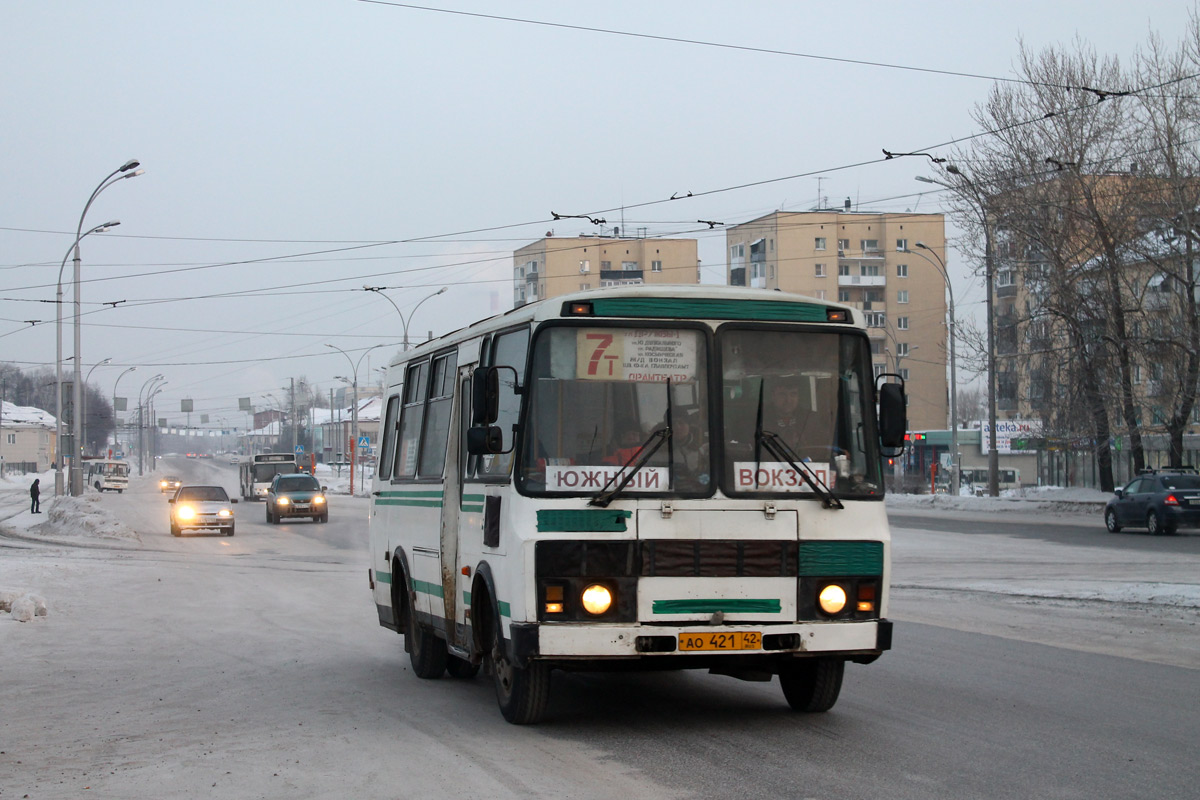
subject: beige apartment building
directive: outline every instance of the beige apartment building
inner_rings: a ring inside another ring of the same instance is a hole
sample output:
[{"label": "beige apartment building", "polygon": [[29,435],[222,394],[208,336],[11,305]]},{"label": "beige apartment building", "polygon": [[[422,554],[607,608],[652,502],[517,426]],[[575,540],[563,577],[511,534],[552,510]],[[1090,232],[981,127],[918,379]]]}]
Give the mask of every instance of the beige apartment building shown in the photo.
[{"label": "beige apartment building", "polygon": [[595,237],[557,238],[548,236],[514,251],[513,274],[514,308],[538,300],[584,290],[610,286],[640,284],[699,284],[698,246],[696,239],[665,239],[638,237]]},{"label": "beige apartment building", "polygon": [[[906,378],[909,401],[909,429],[914,430],[937,430],[949,427],[948,342],[946,281],[937,263],[946,259],[944,218],[943,214],[867,213],[839,209],[804,212],[776,212],[727,229],[727,282],[731,285],[785,291],[844,303],[862,310],[868,323],[876,374],[895,371]],[[917,241],[930,249],[917,249]]]}]

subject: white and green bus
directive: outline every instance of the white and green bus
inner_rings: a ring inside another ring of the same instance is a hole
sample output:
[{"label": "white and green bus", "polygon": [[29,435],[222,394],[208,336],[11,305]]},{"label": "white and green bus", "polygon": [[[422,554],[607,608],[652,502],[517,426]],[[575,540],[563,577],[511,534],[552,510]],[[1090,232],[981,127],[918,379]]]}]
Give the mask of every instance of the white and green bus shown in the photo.
[{"label": "white and green bus", "polygon": [[370,582],[381,625],[404,635],[414,672],[421,678],[472,677],[485,665],[505,718],[515,723],[537,722],[547,710],[550,670],[701,669],[749,680],[779,679],[787,702],[800,711],[826,711],[839,697],[845,662],[870,663],[891,646],[892,623],[887,620],[890,537],[884,505],[883,448],[903,447],[906,397],[898,375],[873,378],[870,343],[860,310],[796,295],[726,287],[634,286],[584,292],[525,305],[405,352],[388,369],[386,407],[370,511]]}]

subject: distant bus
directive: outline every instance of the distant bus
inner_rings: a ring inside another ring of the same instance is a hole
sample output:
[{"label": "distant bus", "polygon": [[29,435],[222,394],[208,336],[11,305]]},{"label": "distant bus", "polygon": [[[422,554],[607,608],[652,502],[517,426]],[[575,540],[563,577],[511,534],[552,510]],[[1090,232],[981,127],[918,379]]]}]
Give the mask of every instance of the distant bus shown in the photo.
[{"label": "distant bus", "polygon": [[129,463],[122,460],[98,459],[86,461],[85,465],[87,472],[86,482],[98,491],[116,491],[121,494],[128,486],[129,474]]},{"label": "distant bus", "polygon": [[239,466],[240,478],[240,492],[243,500],[253,500],[264,499],[275,474],[290,474],[299,471],[295,456],[290,453],[269,453],[249,456],[242,459]]},{"label": "distant bus", "polygon": [[[963,468],[961,474],[961,483],[968,483],[974,486],[981,486],[986,487],[988,483],[988,468]],[[999,489],[1013,489],[1020,488],[1020,482],[1019,469],[1000,468],[998,471]]]}]

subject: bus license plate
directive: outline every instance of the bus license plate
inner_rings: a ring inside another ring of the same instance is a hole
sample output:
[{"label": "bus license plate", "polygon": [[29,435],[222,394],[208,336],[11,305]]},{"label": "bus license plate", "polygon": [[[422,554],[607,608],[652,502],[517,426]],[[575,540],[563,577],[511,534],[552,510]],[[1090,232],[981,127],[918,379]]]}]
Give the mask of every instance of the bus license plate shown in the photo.
[{"label": "bus license plate", "polygon": [[758,632],[752,632],[733,631],[726,632],[685,633],[678,636],[678,650],[683,651],[715,651],[758,650],[762,648],[762,634]]}]

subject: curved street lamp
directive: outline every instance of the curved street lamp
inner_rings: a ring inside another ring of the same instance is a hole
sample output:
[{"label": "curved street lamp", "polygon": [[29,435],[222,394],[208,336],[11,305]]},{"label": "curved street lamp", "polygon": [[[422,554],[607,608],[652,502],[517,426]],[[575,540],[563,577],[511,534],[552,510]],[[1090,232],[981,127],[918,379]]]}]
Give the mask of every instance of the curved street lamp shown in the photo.
[{"label": "curved street lamp", "polygon": [[407,318],[394,301],[383,292],[386,287],[374,287],[364,286],[362,290],[375,293],[387,299],[393,306],[400,317],[403,325],[403,351],[406,352],[410,349],[408,333],[409,325],[414,314],[421,304],[430,299],[447,291],[447,287],[442,287],[437,291],[423,298],[414,305]]},{"label": "curved street lamp", "polygon": [[[90,381],[90,377],[93,371],[97,368],[111,363],[112,358],[108,357],[92,366],[89,370],[84,380],[84,386]],[[84,394],[82,400],[82,404],[79,408],[81,415],[85,417],[82,423],[82,432],[86,437],[86,394]],[[86,452],[86,441],[84,441],[83,448],[80,452]]]},{"label": "curved street lamp", "polygon": [[56,392],[55,483],[55,497],[63,494],[63,483],[62,410],[62,364],[63,360],[62,349],[62,275],[67,260],[75,249],[81,239],[93,233],[101,233],[121,224],[119,220],[112,220],[92,228],[78,237],[64,255],[58,276],[56,294]]},{"label": "curved street lamp", "polygon": [[132,371],[136,371],[137,367],[132,366],[120,373],[114,382],[113,397],[114,429],[113,440],[115,449],[119,444],[118,433],[116,423],[117,387],[122,377]]},{"label": "curved street lamp", "polygon": [[[996,436],[997,421],[996,394],[997,390],[995,329],[994,318],[994,287],[995,277],[991,228],[988,219],[988,207],[985,196],[978,185],[954,164],[945,165],[946,172],[957,177],[970,196],[973,211],[977,211],[984,235],[984,260],[985,264],[987,367],[988,378],[987,389],[989,438],[988,461],[988,495],[999,496],[999,463]],[[915,176],[918,181],[941,186],[952,191],[959,191],[956,187],[948,183],[924,176]]]},{"label": "curved street lamp", "polygon": [[131,159],[108,175],[91,194],[80,217],[74,247],[74,272],[73,276],[74,290],[74,371],[73,404],[74,411],[73,426],[74,439],[71,472],[71,495],[80,496],[83,490],[82,467],[80,460],[82,449],[82,415],[79,413],[82,407],[81,354],[81,329],[80,322],[81,306],[80,285],[81,261],[79,243],[83,237],[82,230],[85,217],[96,197],[105,189],[119,181],[143,174],[143,170],[137,169],[140,162],[135,159]]},{"label": "curved street lamp", "polygon": [[144,426],[144,420],[143,411],[145,402],[143,398],[151,385],[160,380],[165,380],[164,376],[160,373],[147,380],[139,391],[138,406],[138,456],[139,476],[143,475],[143,458],[144,450],[142,433]]},{"label": "curved street lamp", "polygon": [[[358,410],[359,402],[357,373],[364,357],[373,350],[385,345],[376,345],[366,349],[361,353],[356,363],[347,352],[334,345],[326,343],[326,346],[336,350],[344,355],[352,367],[352,381],[350,381],[353,391],[354,400],[352,408],[352,433],[353,447],[357,448],[358,434]],[[351,459],[351,484],[353,484],[353,472],[356,459]],[[405,342],[405,348],[407,351],[407,327],[406,325]],[[444,287],[437,294],[445,291]],[[339,379],[346,380],[344,377]]]},{"label": "curved street lamp", "polygon": [[[956,352],[955,347],[956,329],[955,305],[952,284],[944,261],[934,250],[918,240],[915,245],[918,250],[913,252],[935,266],[945,281],[949,297],[950,375],[951,459],[951,495],[958,496],[960,489],[960,478],[961,466],[959,462],[958,441],[958,426],[956,390]],[[936,259],[936,263],[922,252],[920,250],[926,251]]]}]

